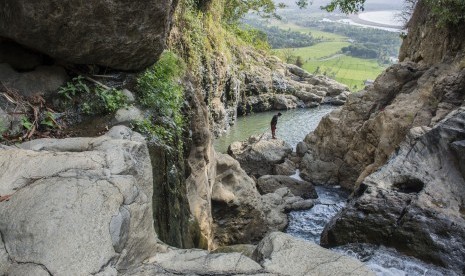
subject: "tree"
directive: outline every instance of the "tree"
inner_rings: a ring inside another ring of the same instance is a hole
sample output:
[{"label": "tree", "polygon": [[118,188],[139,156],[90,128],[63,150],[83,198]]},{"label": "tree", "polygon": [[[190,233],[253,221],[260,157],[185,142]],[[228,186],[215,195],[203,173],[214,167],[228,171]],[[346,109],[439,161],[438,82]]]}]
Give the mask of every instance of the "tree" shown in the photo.
[{"label": "tree", "polygon": [[286,63],[293,63],[296,57],[294,54],[294,49],[289,48],[285,48],[282,52],[283,57]]},{"label": "tree", "polygon": [[295,65],[301,68],[302,68],[303,64],[304,64],[302,60],[301,56],[297,56],[295,63]]},{"label": "tree", "polygon": [[284,7],[283,4],[276,4],[271,0],[226,0],[224,4],[224,20],[228,23],[232,24],[236,22],[249,12],[253,12],[258,14],[263,17],[278,17],[276,11],[278,7]]}]

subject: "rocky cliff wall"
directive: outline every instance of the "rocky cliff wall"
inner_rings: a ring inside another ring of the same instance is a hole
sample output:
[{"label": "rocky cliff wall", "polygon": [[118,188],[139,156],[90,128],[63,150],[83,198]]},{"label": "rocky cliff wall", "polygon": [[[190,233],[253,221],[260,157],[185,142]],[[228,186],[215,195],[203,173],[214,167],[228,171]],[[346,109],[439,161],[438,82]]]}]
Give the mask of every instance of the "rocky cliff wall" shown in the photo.
[{"label": "rocky cliff wall", "polygon": [[[423,126],[433,126],[450,112],[463,105],[465,77],[463,53],[457,47],[449,51],[428,42],[429,38],[419,35],[420,30],[431,34],[433,41],[435,33],[444,40],[444,29],[438,29],[432,19],[423,19],[426,15],[422,13],[424,7],[419,4],[411,23],[412,32],[406,38],[400,55],[405,61],[390,67],[376,79],[374,84],[357,93],[350,95],[346,105],[342,109],[335,111],[323,119],[315,131],[304,138],[310,149],[304,157],[302,172],[303,178],[322,184],[332,184],[341,183],[346,189],[352,189],[366,177],[385,163],[412,127]],[[459,41],[454,28],[447,35],[454,37],[454,41]],[[417,54],[425,55],[422,59],[415,58]],[[414,60],[419,62],[406,61]]]},{"label": "rocky cliff wall", "polygon": [[453,60],[462,59],[464,54],[465,44],[463,36],[463,21],[460,25],[442,24],[434,17],[426,4],[422,1],[418,1],[414,12],[410,20],[407,25],[408,33],[404,40],[400,50],[399,57],[399,61],[411,61],[431,66],[446,60]]},{"label": "rocky cliff wall", "polygon": [[301,165],[303,177],[316,183],[331,185],[340,184],[346,188],[354,191],[348,207],[332,220],[325,230],[322,241],[328,245],[363,242],[392,246],[408,254],[454,269],[459,273],[463,273],[464,266],[463,259],[463,201],[463,168],[460,154],[463,137],[463,107],[465,103],[465,72],[463,47],[465,40],[458,30],[463,29],[463,22],[458,26],[438,27],[436,20],[420,1],[409,24],[409,32],[403,43],[400,55],[401,62],[389,68],[377,78],[374,84],[349,97],[346,105],[325,117],[314,132],[305,137],[308,148]]}]

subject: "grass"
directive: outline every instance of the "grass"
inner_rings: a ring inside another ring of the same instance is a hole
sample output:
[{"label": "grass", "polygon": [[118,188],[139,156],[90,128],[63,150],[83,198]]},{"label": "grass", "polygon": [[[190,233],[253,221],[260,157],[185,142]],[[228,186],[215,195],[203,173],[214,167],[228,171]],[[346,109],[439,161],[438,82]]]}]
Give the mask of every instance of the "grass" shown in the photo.
[{"label": "grass", "polygon": [[284,30],[289,30],[304,33],[306,34],[311,33],[313,37],[318,38],[320,38],[325,41],[346,41],[348,38],[344,36],[336,34],[320,31],[312,28],[299,26],[293,23],[289,22],[284,22],[277,20],[273,20],[270,22],[270,26],[275,26]]},{"label": "grass", "polygon": [[[328,58],[337,54],[340,52],[341,48],[351,44],[348,42],[323,42],[312,46],[300,48],[293,48],[292,53],[296,56],[301,56],[305,63],[311,60]],[[276,50],[277,54],[284,50]]]},{"label": "grass", "polygon": [[364,81],[368,79],[374,80],[385,68],[378,64],[376,60],[370,59],[363,59],[342,55],[332,59],[322,60],[311,60],[308,62],[304,63],[303,68],[311,73],[315,72],[319,68],[319,73],[327,73],[327,75],[333,78],[337,81],[345,84],[353,91],[357,91],[364,87]]},{"label": "grass", "polygon": [[[309,47],[297,48],[291,49],[293,55],[301,57],[304,62],[303,68],[311,73],[325,74],[339,82],[348,86],[351,91],[358,91],[364,87],[364,81],[368,79],[374,80],[385,68],[379,65],[375,59],[364,59],[348,56],[341,54],[341,48],[345,47],[351,44],[346,37],[330,33],[312,30],[311,28],[301,27],[291,23],[285,23],[273,20],[272,25],[285,29],[289,29],[302,32],[312,32],[313,35],[323,37],[325,41]],[[274,52],[283,59],[284,51],[289,51],[289,49],[275,49]]]}]

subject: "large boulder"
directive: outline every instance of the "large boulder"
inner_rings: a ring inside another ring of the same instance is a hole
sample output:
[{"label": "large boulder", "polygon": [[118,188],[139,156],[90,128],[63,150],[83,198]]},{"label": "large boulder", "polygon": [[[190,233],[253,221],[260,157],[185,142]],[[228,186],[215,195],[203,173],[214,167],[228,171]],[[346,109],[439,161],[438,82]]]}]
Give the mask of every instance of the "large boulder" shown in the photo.
[{"label": "large boulder", "polygon": [[212,191],[211,200],[213,223],[213,229],[215,240],[215,244],[220,246],[243,243],[258,243],[268,232],[284,230],[288,223],[288,221],[286,213],[292,210],[310,209],[314,203],[309,197],[314,198],[316,195],[311,194],[310,187],[306,186],[307,189],[292,189],[300,193],[294,195],[290,189],[286,187],[277,187],[268,193],[262,196],[257,189],[254,180],[246,174],[237,161],[227,154],[217,154],[216,159],[216,176]]},{"label": "large boulder", "polygon": [[359,261],[350,257],[325,249],[314,243],[300,240],[286,234],[278,232],[274,232],[265,237],[259,244],[254,254],[254,259],[262,265],[266,271],[276,275],[302,276],[307,275],[326,275],[330,276],[339,275],[375,275],[372,271]]},{"label": "large boulder", "polygon": [[79,64],[96,64],[124,70],[136,70],[144,68],[154,63],[165,47],[165,41],[170,28],[172,14],[177,1],[170,0],[158,1],[154,0],[146,1],[139,0],[126,2],[112,0],[108,1],[99,0],[86,2],[74,0],[64,2],[56,0],[42,1],[20,0],[4,0],[0,12],[0,37],[11,39],[22,45],[33,49],[57,59]]},{"label": "large boulder", "polygon": [[305,199],[314,199],[319,198],[314,187],[310,182],[299,180],[288,176],[280,175],[264,175],[257,180],[257,186],[260,192],[263,194],[275,192],[278,189],[284,187],[289,188],[293,195],[301,197]]},{"label": "large boulder", "polygon": [[257,177],[264,175],[272,174],[274,166],[284,162],[286,157],[292,152],[292,147],[284,141],[280,139],[271,139],[271,135],[267,133],[257,136],[251,136],[248,140],[240,142],[235,142],[230,145],[227,152],[240,163],[242,168],[250,175]]},{"label": "large boulder", "polygon": [[465,106],[453,112],[434,128],[420,127],[412,129],[407,138],[387,164],[366,178],[355,192],[355,196],[344,210],[329,222],[322,236],[322,244],[333,246],[357,241],[367,243],[382,244],[396,248],[406,253],[430,262],[456,270],[459,274],[465,272],[465,218],[464,213],[465,191],[465,172],[462,161],[465,151]]},{"label": "large boulder", "polygon": [[115,127],[106,135],[95,138],[41,139],[10,147],[3,146],[0,150],[0,195],[12,195],[11,199],[0,203],[0,274],[16,275],[89,275],[101,272],[107,275],[115,275],[117,270],[123,270],[139,264],[156,251],[156,237],[153,226],[151,203],[152,191],[152,172],[147,148],[142,136],[124,127]]},{"label": "large boulder", "polygon": [[217,162],[216,177],[212,192],[212,212],[214,224],[215,239],[218,245],[222,245],[244,243],[256,243],[263,238],[268,229],[260,194],[258,192],[255,186],[255,182],[242,170],[238,162],[228,155],[224,154],[217,154],[216,161]]}]

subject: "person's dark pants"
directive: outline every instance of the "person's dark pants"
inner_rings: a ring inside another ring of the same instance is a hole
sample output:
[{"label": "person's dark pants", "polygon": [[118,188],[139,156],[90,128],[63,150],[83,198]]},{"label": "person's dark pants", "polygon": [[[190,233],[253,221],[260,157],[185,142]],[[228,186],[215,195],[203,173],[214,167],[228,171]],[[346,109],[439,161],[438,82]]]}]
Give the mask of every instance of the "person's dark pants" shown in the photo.
[{"label": "person's dark pants", "polygon": [[271,125],[272,138],[275,138],[275,135],[276,125]]}]

